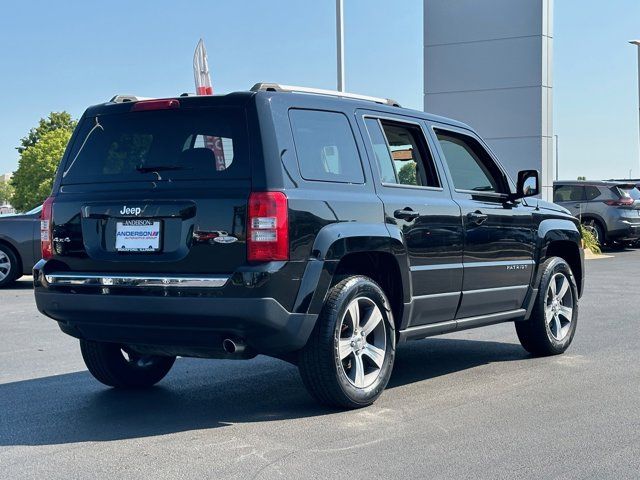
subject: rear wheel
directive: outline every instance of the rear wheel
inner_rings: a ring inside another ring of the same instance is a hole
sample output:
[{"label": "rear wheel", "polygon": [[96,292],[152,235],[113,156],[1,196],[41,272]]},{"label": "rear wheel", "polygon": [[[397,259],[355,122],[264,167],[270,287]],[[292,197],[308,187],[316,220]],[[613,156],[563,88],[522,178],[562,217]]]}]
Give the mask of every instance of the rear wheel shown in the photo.
[{"label": "rear wheel", "polygon": [[106,385],[118,388],[139,388],[150,387],[164,378],[173,365],[176,357],[170,357],[138,354],[118,344],[80,340],[80,345],[83,358],[89,371],[97,380]]},{"label": "rear wheel", "polygon": [[391,375],[395,353],[395,333],[393,319],[389,303],[382,289],[372,280],[363,276],[352,276],[341,281],[331,289],[311,337],[300,355],[299,367],[302,379],[309,392],[321,403],[342,408],[360,408],[371,404],[379,397],[386,386]]},{"label": "rear wheel", "polygon": [[529,352],[537,356],[553,355],[563,353],[570,345],[575,333],[578,316],[578,295],[577,286],[570,267],[562,258],[552,257],[543,263],[540,267],[542,273],[537,297],[529,321],[515,322],[517,334],[522,346]]},{"label": "rear wheel", "polygon": [[12,249],[4,245],[0,245],[0,288],[6,287],[14,283],[20,277],[20,268],[18,259]]}]

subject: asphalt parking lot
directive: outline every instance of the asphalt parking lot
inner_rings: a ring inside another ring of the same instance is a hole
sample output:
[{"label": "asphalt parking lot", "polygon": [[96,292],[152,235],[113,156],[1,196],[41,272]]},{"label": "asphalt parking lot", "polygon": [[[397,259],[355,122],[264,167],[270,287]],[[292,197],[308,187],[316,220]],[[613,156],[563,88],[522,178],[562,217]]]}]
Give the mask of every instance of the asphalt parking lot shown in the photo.
[{"label": "asphalt parking lot", "polygon": [[11,289],[0,291],[0,478],[120,478],[347,478],[351,479],[392,478],[546,478],[640,478],[640,332],[636,301],[640,295],[636,272],[640,269],[640,251],[615,252],[615,257],[588,261],[586,289],[580,304],[579,324],[574,343],[564,356],[533,359],[520,347],[511,323],[406,344],[400,348],[390,386],[376,405],[359,411],[338,412],[318,407],[304,390],[295,367],[262,356],[248,362],[179,359],[167,378],[154,389],[142,392],[113,391],[97,383],[85,370],[76,341],[62,334],[54,323],[37,313],[27,278]]}]

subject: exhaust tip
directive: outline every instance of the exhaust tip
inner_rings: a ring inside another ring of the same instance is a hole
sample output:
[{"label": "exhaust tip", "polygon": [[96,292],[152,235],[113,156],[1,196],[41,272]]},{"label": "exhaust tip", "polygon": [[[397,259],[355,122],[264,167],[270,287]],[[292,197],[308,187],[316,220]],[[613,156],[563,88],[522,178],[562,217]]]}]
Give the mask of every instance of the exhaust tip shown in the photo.
[{"label": "exhaust tip", "polygon": [[238,346],[233,340],[229,339],[224,339],[222,343],[223,348],[225,352],[229,354],[233,354],[237,353],[239,349]]}]

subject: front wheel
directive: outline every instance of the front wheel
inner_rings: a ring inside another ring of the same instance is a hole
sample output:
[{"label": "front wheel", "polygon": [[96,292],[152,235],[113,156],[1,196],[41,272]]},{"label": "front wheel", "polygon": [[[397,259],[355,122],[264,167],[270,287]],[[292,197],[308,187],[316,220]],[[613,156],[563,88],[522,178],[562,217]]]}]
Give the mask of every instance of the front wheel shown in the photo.
[{"label": "front wheel", "polygon": [[340,408],[358,408],[370,405],[379,397],[389,381],[395,356],[395,332],[392,312],[384,291],[372,280],[363,276],[351,276],[341,281],[331,289],[309,340],[300,355],[299,366],[302,379],[309,392],[321,403]]},{"label": "front wheel", "polygon": [[138,354],[127,348],[118,344],[80,340],[81,352],[86,365],[91,374],[99,381],[108,386],[119,388],[143,388],[152,386],[164,378],[173,365],[176,357],[170,357]]},{"label": "front wheel", "polygon": [[515,323],[517,334],[522,346],[530,353],[537,356],[554,355],[562,353],[568,348],[572,341],[575,333],[578,317],[578,292],[576,283],[570,267],[562,258],[552,257],[544,262],[540,267],[541,273],[538,294],[529,320]]}]

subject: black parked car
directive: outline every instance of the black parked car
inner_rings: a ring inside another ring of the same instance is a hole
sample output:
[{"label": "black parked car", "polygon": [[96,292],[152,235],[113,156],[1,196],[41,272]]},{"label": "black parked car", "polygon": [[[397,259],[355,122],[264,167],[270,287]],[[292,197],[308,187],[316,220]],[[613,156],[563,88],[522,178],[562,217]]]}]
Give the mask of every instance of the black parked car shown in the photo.
[{"label": "black parked car", "polygon": [[42,207],[40,206],[24,214],[14,214],[0,215],[0,289],[9,286],[23,275],[30,275],[34,264],[40,259],[40,214]]},{"label": "black parked car", "polygon": [[43,212],[42,260],[35,266],[35,294],[39,310],[55,320],[64,332],[80,339],[82,355],[93,376],[114,388],[152,386],[166,375],[177,356],[217,358],[249,358],[260,353],[296,362],[308,391],[321,402],[348,408],[370,405],[383,391],[391,374],[398,342],[512,320],[523,347],[537,356],[563,353],[574,337],[584,273],[577,220],[561,207],[525,196],[538,194],[537,171],[522,171],[515,186],[482,140],[465,124],[400,107],[390,100],[258,83],[249,93],[139,101],[123,96],[86,110],[69,144]]}]

